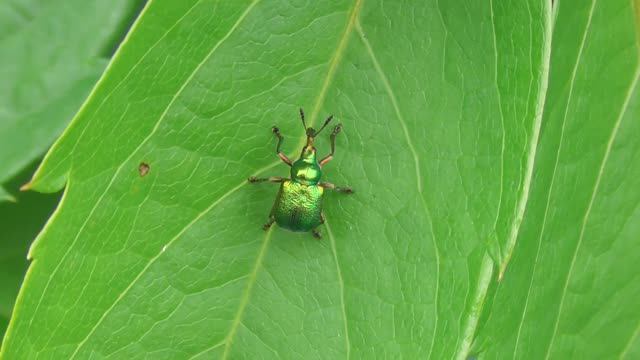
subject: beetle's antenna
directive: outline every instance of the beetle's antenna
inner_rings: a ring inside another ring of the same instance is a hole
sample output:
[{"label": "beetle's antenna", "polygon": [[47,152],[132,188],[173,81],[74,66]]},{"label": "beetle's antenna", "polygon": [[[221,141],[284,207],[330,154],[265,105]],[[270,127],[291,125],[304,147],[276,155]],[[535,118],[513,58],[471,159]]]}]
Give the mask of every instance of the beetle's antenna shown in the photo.
[{"label": "beetle's antenna", "polygon": [[323,125],[314,135],[315,136],[317,136],[330,122],[333,118],[333,115],[330,115],[325,121]]},{"label": "beetle's antenna", "polygon": [[302,108],[300,108],[299,111],[302,122],[305,129],[306,131],[307,127],[305,121],[305,117],[304,112]]}]

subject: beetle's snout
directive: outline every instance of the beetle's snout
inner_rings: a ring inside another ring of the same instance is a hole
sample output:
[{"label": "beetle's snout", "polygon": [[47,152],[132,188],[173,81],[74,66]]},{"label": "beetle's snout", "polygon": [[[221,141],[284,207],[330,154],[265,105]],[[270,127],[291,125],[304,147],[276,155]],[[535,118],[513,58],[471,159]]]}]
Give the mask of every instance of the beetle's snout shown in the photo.
[{"label": "beetle's snout", "polygon": [[312,145],[314,144],[307,144],[307,145],[304,150],[303,154],[305,157],[308,156],[314,155],[316,152],[316,148]]},{"label": "beetle's snout", "polygon": [[307,142],[306,147],[309,148],[313,148],[314,138],[313,136],[307,135]]}]

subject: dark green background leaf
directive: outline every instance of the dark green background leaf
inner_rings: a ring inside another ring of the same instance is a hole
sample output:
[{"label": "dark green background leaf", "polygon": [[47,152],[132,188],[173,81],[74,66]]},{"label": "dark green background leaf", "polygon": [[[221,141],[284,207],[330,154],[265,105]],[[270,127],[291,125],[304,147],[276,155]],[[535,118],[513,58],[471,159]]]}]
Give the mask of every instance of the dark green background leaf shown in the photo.
[{"label": "dark green background leaf", "polygon": [[[29,164],[40,157],[62,131],[77,110],[104,69],[111,48],[126,27],[128,19],[141,1],[135,0],[96,1],[74,0],[57,1],[47,0],[5,0],[0,3],[0,93],[0,187]],[[0,189],[0,201],[8,198],[6,190]]]},{"label": "dark green background leaf", "polygon": [[[16,202],[6,202],[0,203],[0,229],[2,229],[2,241],[0,241],[0,339],[3,335],[9,321],[14,303],[24,275],[28,267],[27,254],[29,246],[48,218],[53,211],[60,196],[48,194],[31,193],[16,194]],[[27,181],[35,169],[35,166],[31,166],[8,182],[13,187],[17,187]]]}]

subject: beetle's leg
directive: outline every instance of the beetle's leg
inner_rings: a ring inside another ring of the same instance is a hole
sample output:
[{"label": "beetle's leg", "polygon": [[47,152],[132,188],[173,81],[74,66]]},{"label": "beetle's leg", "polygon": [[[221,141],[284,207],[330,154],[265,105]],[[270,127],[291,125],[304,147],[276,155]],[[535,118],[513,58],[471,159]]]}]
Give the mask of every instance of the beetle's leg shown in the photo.
[{"label": "beetle's leg", "polygon": [[305,128],[305,132],[307,128],[305,120],[305,116],[304,112],[302,108],[300,108],[299,111],[300,116],[303,124],[303,127]]},{"label": "beetle's leg", "polygon": [[268,221],[268,222],[263,225],[263,230],[266,231],[270,228],[275,221],[275,217],[272,215],[270,215]]},{"label": "beetle's leg", "polygon": [[267,182],[280,183],[289,180],[287,178],[277,177],[259,178],[254,176],[250,176],[248,179],[248,182],[253,183],[259,183],[269,181]]},{"label": "beetle's leg", "polygon": [[339,187],[331,183],[327,182],[322,182],[318,183],[318,185],[326,189],[335,190],[335,191],[347,194],[353,194],[354,192],[353,188],[347,187]]},{"label": "beetle's leg", "polygon": [[338,133],[340,133],[342,126],[343,125],[339,124],[334,127],[334,128],[330,136],[331,152],[326,156],[320,160],[320,166],[324,166],[327,163],[333,159],[333,157],[335,150],[335,139]]},{"label": "beetle's leg", "polygon": [[274,134],[278,139],[277,147],[276,148],[276,152],[280,159],[288,165],[291,166],[292,162],[285,154],[281,152],[281,145],[284,139],[280,132],[279,128],[276,127],[276,126],[272,126],[272,131]]},{"label": "beetle's leg", "polygon": [[[317,239],[321,239],[322,236],[319,230],[319,226],[311,230],[313,236]],[[320,215],[321,225],[325,223],[325,220],[324,213],[321,212]]]}]

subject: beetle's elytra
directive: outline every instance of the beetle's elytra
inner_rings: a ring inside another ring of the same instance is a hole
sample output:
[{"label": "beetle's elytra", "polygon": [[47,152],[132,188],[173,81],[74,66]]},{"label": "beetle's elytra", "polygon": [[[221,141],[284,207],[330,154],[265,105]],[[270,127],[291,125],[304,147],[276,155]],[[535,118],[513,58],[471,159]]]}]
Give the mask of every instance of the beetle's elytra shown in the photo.
[{"label": "beetle's elytra", "polygon": [[317,132],[312,128],[306,126],[304,112],[300,108],[300,116],[306,133],[307,141],[301,152],[299,159],[293,162],[280,150],[284,138],[277,127],[273,126],[272,131],[278,140],[276,152],[280,159],[291,167],[290,178],[277,177],[259,178],[252,176],[247,180],[251,183],[273,182],[281,184],[267,223],[263,225],[263,230],[268,230],[274,222],[284,228],[298,232],[307,232],[311,231],[314,237],[320,238],[321,234],[318,229],[324,222],[324,216],[322,212],[322,203],[325,188],[347,194],[352,194],[353,190],[349,187],[340,187],[328,182],[321,182],[322,172],[322,167],[332,160],[335,150],[335,138],[342,128],[341,123],[335,126],[330,136],[331,152],[320,160],[317,159],[317,151],[313,144],[315,138],[331,121],[333,116],[328,117],[321,128]]}]

